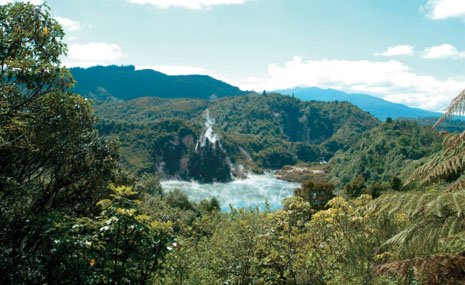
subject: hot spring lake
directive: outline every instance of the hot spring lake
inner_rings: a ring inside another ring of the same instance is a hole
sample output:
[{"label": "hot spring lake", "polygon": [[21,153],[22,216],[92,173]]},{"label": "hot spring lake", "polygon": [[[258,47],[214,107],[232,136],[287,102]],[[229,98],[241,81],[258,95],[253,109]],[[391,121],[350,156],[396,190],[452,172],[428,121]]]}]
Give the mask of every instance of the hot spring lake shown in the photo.
[{"label": "hot spring lake", "polygon": [[194,182],[172,180],[160,182],[165,191],[171,191],[175,189],[179,189],[187,193],[188,197],[195,202],[216,197],[220,203],[222,211],[230,211],[230,205],[236,208],[253,208],[257,207],[263,211],[267,202],[270,210],[276,210],[282,208],[281,201],[285,198],[293,195],[294,189],[300,187],[299,183],[289,182],[277,179],[272,173],[267,173],[262,175],[248,175],[248,178],[241,180],[237,180],[227,183],[223,183],[201,184]]}]

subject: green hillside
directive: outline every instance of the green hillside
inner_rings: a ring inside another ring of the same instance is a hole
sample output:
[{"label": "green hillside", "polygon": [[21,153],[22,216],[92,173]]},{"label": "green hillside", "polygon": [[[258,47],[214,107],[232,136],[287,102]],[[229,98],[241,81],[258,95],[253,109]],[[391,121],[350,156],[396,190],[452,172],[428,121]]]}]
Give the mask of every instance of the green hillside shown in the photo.
[{"label": "green hillside", "polygon": [[[376,119],[348,103],[333,102],[329,103],[319,102],[306,102],[277,94],[250,94],[246,96],[223,98],[211,101],[190,99],[164,99],[148,97],[121,102],[104,102],[96,105],[96,113],[100,120],[97,127],[103,135],[116,135],[121,142],[122,158],[130,168],[139,172],[162,171],[161,166],[167,164],[172,166],[168,172],[164,172],[165,176],[186,179],[192,178],[192,171],[188,171],[190,162],[196,151],[195,146],[205,129],[204,111],[208,109],[211,117],[214,121],[213,130],[220,138],[218,147],[222,149],[224,158],[229,162],[232,169],[240,165],[245,166],[246,170],[260,171],[264,169],[277,169],[289,164],[300,162],[317,162],[329,159],[337,150],[349,148],[361,133],[377,125]],[[187,126],[188,132],[159,127],[173,120]],[[173,157],[164,155],[168,153],[167,149],[179,149],[183,153]],[[165,138],[165,144],[159,144],[161,138]],[[153,151],[160,148],[166,151]],[[216,179],[212,176],[208,181]]]},{"label": "green hillside", "polygon": [[407,120],[389,120],[368,131],[361,137],[359,141],[346,151],[339,151],[329,162],[332,177],[341,185],[343,186],[355,180],[361,180],[368,185],[375,183],[391,183],[394,178],[403,180],[412,174],[408,171],[414,169],[415,162],[439,150],[441,145],[441,141],[436,132],[427,127],[421,127],[416,122]]},{"label": "green hillside", "polygon": [[206,99],[220,97],[241,95],[245,93],[238,88],[221,81],[205,75],[188,75],[170,76],[150,69],[140,70],[136,70],[134,65],[128,66],[96,66],[88,68],[71,68],[70,70],[73,76],[78,83],[75,87],[73,91],[85,97],[100,100],[127,100],[147,96],[153,96],[165,98],[199,98]]}]

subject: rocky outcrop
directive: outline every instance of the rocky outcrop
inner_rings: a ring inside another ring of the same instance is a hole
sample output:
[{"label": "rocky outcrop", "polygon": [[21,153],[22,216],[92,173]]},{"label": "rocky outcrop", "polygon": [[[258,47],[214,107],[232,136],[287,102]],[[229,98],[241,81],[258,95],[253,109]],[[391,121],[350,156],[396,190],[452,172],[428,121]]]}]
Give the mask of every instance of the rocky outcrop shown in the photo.
[{"label": "rocky outcrop", "polygon": [[197,148],[191,156],[190,155],[188,170],[189,176],[193,179],[202,183],[221,182],[228,182],[232,180],[231,162],[230,162],[218,141],[212,142],[207,140],[207,142],[201,147]]},{"label": "rocky outcrop", "polygon": [[162,121],[157,129],[157,136],[153,143],[152,159],[155,170],[165,179],[195,180],[201,183],[224,182],[230,182],[233,178],[233,169],[236,170],[222,146],[218,136],[214,133],[212,127],[215,121],[210,118],[207,110],[205,114],[206,121],[204,130],[201,131],[201,136],[197,135],[197,130],[186,121],[178,120]]}]

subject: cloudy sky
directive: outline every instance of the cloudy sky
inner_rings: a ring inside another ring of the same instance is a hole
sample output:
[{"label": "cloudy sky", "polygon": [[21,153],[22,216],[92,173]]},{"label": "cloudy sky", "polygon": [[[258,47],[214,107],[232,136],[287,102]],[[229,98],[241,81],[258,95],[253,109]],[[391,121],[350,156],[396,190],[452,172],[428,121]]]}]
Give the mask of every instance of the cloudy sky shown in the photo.
[{"label": "cloudy sky", "polygon": [[[52,13],[65,28],[69,52],[63,63],[68,67],[116,64],[132,64],[139,68],[151,68],[170,74],[207,74],[247,90],[269,90],[300,86],[314,86],[339,89],[347,92],[371,94],[388,100],[426,109],[440,111],[465,87],[465,0],[96,0],[48,0]],[[0,0],[1,4],[12,0]]]}]

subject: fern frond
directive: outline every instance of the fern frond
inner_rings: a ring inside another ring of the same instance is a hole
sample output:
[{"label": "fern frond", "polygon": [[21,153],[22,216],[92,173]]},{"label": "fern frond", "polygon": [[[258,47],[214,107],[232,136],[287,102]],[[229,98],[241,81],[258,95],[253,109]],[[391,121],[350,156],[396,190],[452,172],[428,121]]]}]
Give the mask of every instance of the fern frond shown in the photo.
[{"label": "fern frond", "polygon": [[442,240],[441,241],[441,250],[442,252],[453,253],[465,253],[465,231],[461,231],[463,232],[458,232],[455,234],[450,235]]},{"label": "fern frond", "polygon": [[426,207],[428,203],[434,200],[441,192],[427,192],[413,191],[411,192],[403,193],[395,192],[387,193],[372,201],[369,205],[369,209],[373,211],[386,213],[390,215],[400,212],[404,213],[411,218],[413,218],[424,213]]},{"label": "fern frond", "polygon": [[400,252],[405,256],[410,256],[413,252],[415,255],[425,253],[430,253],[434,251],[438,245],[438,240],[442,237],[443,230],[440,230],[442,226],[441,220],[437,219],[423,219],[414,223],[385,242],[382,246],[396,246]]},{"label": "fern frond", "polygon": [[451,192],[457,191],[465,189],[465,175],[462,175],[462,176],[451,184],[446,188],[446,191]]},{"label": "fern frond", "polygon": [[408,227],[395,235],[385,242],[382,246],[396,246],[405,255],[412,253],[432,253],[438,248],[440,240],[444,243],[447,238],[461,232],[465,231],[465,190],[450,192],[417,192],[398,194],[386,194],[373,201],[370,206],[371,211],[382,212],[392,215],[399,212],[407,215],[410,220]]},{"label": "fern frond", "polygon": [[[431,160],[415,170],[408,180],[406,184],[410,184],[416,181],[420,181],[420,185],[426,185],[440,181],[446,181],[451,177],[458,176],[465,171],[465,140],[462,138],[465,134],[453,134],[449,135],[444,139],[443,146],[443,150],[434,156],[433,156]],[[455,189],[462,184],[459,183],[453,187]]]},{"label": "fern frond", "polygon": [[[420,181],[421,186],[441,180],[446,180],[452,176],[456,176],[462,173],[465,169],[465,131],[460,134],[451,134],[445,137],[443,144],[443,150],[430,161],[415,171],[412,176],[408,179],[407,184],[410,184],[416,181]],[[455,115],[461,116],[465,114],[465,89],[461,93],[452,100],[444,115],[436,122],[433,128],[435,128],[445,120]],[[454,186],[454,189],[463,184],[459,183]]]},{"label": "fern frond", "polygon": [[428,204],[428,212],[439,217],[442,217],[450,215],[456,215],[454,216],[465,218],[465,189],[460,191],[448,192],[441,192],[439,196]]},{"label": "fern frond", "polygon": [[465,281],[465,275],[463,271],[465,267],[465,257],[462,255],[436,255],[432,256],[419,258],[409,259],[387,263],[377,267],[373,272],[377,275],[388,274],[400,277],[407,281],[411,274],[413,274],[416,280],[423,284],[463,284]]},{"label": "fern frond", "polygon": [[435,128],[447,119],[455,115],[461,116],[460,115],[465,115],[465,90],[463,90],[463,91],[459,93],[459,95],[452,100],[449,106],[443,116],[434,124],[433,128]]}]

